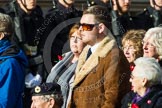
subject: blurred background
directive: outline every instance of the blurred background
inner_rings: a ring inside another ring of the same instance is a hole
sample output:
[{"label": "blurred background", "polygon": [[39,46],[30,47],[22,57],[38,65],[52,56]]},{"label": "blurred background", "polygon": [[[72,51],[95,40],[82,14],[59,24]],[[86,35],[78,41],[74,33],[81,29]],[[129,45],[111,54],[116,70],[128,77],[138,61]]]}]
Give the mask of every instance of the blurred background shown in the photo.
[{"label": "blurred background", "polygon": [[[149,5],[149,0],[132,0],[132,2],[131,9],[130,9],[133,14],[138,12],[142,10]],[[37,0],[38,6],[39,4],[42,8],[45,15],[47,11],[50,7],[51,9],[53,5],[52,3],[52,0]],[[76,7],[82,10],[83,10],[87,7],[87,3],[86,0],[76,0],[75,3]],[[7,3],[13,0],[0,0],[0,6],[2,6]],[[91,1],[93,0],[89,0]]]}]

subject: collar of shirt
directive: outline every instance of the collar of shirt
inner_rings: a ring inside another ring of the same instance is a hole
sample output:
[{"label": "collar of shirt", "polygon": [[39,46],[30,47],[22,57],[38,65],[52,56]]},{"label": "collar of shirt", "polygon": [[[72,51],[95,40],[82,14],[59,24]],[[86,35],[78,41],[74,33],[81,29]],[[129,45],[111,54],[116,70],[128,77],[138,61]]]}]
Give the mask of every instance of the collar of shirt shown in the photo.
[{"label": "collar of shirt", "polygon": [[97,48],[99,44],[98,42],[97,44],[96,44],[93,46],[91,46],[91,52],[94,53]]},{"label": "collar of shirt", "polygon": [[137,103],[138,102],[145,96],[150,92],[150,88],[149,88],[146,90],[146,94],[145,92],[144,96],[141,97],[140,95],[136,94],[137,95],[133,98],[132,103]]}]

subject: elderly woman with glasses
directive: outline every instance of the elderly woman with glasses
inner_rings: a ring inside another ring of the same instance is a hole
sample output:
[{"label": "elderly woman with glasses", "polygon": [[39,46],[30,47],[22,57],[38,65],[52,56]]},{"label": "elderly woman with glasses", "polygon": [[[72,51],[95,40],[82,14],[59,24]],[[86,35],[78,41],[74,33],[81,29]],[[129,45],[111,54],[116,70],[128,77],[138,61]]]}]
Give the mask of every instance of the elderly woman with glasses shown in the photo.
[{"label": "elderly woman with glasses", "polygon": [[162,27],[154,27],[156,28],[151,28],[147,31],[143,40],[143,52],[144,52],[143,56],[146,57],[154,57],[160,64],[162,67]]},{"label": "elderly woman with glasses", "polygon": [[122,103],[122,108],[162,108],[162,87],[161,83],[162,79],[162,71],[160,66],[158,62],[153,58],[143,57],[141,57],[136,60],[135,61],[135,65],[136,65],[132,73],[130,80],[132,87],[132,91],[130,92],[123,98]]},{"label": "elderly woman with glasses", "polygon": [[131,71],[132,71],[134,67],[134,62],[133,64],[134,60],[136,60],[138,58],[143,56],[142,41],[144,37],[145,33],[145,31],[143,30],[131,30],[127,32],[123,37],[122,42],[122,46],[124,54],[129,62],[130,63],[130,67]]},{"label": "elderly woman with glasses", "polygon": [[58,83],[61,87],[62,92],[64,100],[64,104],[63,104],[62,108],[66,108],[67,101],[69,100],[71,94],[71,90],[70,87],[73,82],[74,75],[75,69],[77,65],[79,56],[81,53],[85,45],[85,43],[83,43],[82,39],[78,30],[79,29],[79,25],[77,24],[75,24],[71,29],[69,34],[70,46],[71,51],[66,53],[63,59],[54,66],[51,71],[47,78],[46,82],[54,82]]}]

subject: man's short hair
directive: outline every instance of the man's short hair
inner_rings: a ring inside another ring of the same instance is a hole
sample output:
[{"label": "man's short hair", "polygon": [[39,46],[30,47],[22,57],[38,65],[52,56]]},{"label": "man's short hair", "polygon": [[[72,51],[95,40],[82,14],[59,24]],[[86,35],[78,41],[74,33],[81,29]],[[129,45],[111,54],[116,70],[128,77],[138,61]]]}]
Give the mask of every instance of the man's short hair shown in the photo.
[{"label": "man's short hair", "polygon": [[100,22],[98,23],[103,23],[107,28],[111,29],[111,20],[110,11],[108,11],[108,9],[106,7],[98,5],[93,5],[95,6],[92,6],[87,9],[83,12],[83,16],[85,14],[93,14],[95,17],[96,21]]},{"label": "man's short hair", "polygon": [[10,16],[6,14],[0,13],[0,32],[7,33],[8,34],[12,34],[14,30],[13,29],[13,24],[12,20]]}]

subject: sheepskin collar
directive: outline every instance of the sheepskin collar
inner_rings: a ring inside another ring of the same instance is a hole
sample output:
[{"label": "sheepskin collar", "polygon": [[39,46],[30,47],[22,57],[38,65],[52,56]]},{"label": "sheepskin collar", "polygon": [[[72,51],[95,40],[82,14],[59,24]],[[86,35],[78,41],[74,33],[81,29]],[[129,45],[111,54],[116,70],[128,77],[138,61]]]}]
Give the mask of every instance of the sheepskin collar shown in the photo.
[{"label": "sheepskin collar", "polygon": [[103,58],[107,56],[107,55],[111,50],[114,46],[117,46],[117,44],[114,38],[109,37],[111,36],[106,36],[99,44],[95,52],[93,53],[92,54],[86,61],[86,58],[87,54],[90,47],[88,44],[83,50],[79,58],[78,64],[76,70],[75,76],[74,85],[75,86],[90,72],[98,65],[99,59],[99,58]]}]

